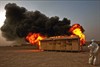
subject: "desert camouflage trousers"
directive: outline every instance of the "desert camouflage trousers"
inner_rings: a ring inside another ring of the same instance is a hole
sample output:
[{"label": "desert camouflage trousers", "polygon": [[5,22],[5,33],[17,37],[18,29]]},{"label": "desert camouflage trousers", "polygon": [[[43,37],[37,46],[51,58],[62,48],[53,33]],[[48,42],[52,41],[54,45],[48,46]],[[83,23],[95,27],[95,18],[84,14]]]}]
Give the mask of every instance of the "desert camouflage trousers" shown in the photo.
[{"label": "desert camouflage trousers", "polygon": [[97,65],[97,64],[98,60],[97,62],[98,58],[98,53],[90,53],[89,60],[89,64],[96,65]]}]

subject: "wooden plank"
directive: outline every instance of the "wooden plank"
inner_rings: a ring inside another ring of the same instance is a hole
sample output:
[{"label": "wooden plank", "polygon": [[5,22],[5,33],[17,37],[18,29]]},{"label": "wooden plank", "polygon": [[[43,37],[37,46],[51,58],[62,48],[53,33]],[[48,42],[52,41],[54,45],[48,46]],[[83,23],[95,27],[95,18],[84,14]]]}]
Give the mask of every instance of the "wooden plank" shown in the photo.
[{"label": "wooden plank", "polygon": [[80,49],[79,41],[77,40],[73,40],[72,43],[72,50],[75,51],[79,51]]}]

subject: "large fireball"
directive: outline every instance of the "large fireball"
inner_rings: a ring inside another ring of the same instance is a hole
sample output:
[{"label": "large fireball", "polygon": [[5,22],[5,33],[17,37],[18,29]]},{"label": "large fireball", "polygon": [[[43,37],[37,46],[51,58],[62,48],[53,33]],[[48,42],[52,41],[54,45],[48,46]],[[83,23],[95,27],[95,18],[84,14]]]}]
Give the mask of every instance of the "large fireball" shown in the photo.
[{"label": "large fireball", "polygon": [[82,30],[82,26],[79,25],[81,24],[76,24],[72,25],[72,26],[69,31],[70,33],[71,31],[72,35],[77,35],[80,39],[80,45],[84,45],[85,43],[85,35],[84,35]]}]

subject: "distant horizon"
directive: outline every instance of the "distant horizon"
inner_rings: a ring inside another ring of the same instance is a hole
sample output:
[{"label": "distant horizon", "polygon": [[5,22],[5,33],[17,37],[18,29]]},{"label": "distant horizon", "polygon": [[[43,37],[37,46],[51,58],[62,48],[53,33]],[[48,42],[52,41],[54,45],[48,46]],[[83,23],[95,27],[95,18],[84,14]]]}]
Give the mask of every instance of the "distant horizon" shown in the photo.
[{"label": "distant horizon", "polygon": [[[7,41],[6,38],[4,38],[1,34],[1,29],[0,31],[0,46],[9,46],[14,45],[13,43],[15,42],[12,41]],[[86,42],[91,42],[91,40],[86,40]],[[96,40],[97,43],[98,41],[100,45],[100,40]]]}]

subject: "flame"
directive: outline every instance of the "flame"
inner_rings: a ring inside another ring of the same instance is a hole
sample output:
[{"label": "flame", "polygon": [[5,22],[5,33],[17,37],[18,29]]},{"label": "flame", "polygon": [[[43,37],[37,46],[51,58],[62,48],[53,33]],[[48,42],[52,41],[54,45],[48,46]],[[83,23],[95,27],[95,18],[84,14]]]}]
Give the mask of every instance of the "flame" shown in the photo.
[{"label": "flame", "polygon": [[27,40],[33,45],[38,45],[38,48],[41,49],[40,40],[44,40],[42,39],[46,38],[39,33],[29,33],[26,38],[26,40]]},{"label": "flame", "polygon": [[73,24],[69,31],[74,35],[77,35],[80,39],[80,45],[86,44],[85,43],[85,36],[82,31],[81,28],[82,27],[78,24],[74,24],[74,26]]}]

